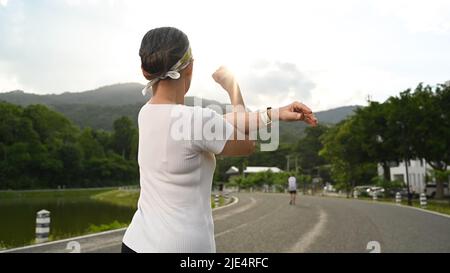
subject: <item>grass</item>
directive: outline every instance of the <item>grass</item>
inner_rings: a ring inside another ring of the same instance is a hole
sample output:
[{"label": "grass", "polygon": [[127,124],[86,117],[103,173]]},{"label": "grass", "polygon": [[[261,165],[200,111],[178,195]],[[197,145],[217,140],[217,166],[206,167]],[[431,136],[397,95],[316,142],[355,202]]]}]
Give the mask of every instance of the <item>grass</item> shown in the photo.
[{"label": "grass", "polygon": [[105,202],[116,205],[129,207],[133,208],[137,208],[137,204],[139,196],[139,191],[137,190],[114,190],[110,191],[99,193],[90,197],[93,199],[101,202]]},{"label": "grass", "polygon": [[[103,224],[99,225],[91,224],[85,231],[81,232],[68,234],[60,235],[50,235],[49,238],[49,242],[55,241],[82,236],[90,234],[98,233],[106,231],[124,228],[130,225],[126,223],[122,223],[116,220],[114,222],[107,224]],[[37,243],[33,239],[29,244],[31,245]],[[1,249],[1,245],[0,243],[0,247]]]},{"label": "grass", "polygon": [[116,188],[95,188],[91,189],[79,189],[47,190],[41,190],[19,191],[0,191],[0,199],[8,199],[29,198],[40,198],[63,197],[82,197],[86,196],[87,197],[109,191]]},{"label": "grass", "polygon": [[[130,207],[136,209],[139,196],[139,190],[114,190],[110,191],[101,193],[91,196],[92,199],[99,201],[117,205]],[[219,196],[219,206],[222,206],[227,202],[223,196]],[[215,208],[214,196],[211,196],[211,208]]]},{"label": "grass", "polygon": [[[219,207],[224,205],[225,203],[225,198],[223,196],[219,196]],[[213,196],[215,195],[211,196],[211,206],[214,210],[215,206],[215,196]]]},{"label": "grass", "polygon": [[2,241],[0,241],[0,250],[4,250],[9,248],[11,247]]},{"label": "grass", "polygon": [[109,224],[95,225],[91,224],[87,230],[86,233],[90,234],[95,233],[97,233],[112,230],[119,229],[127,227],[129,225],[126,223],[121,223],[117,221],[115,221]]}]

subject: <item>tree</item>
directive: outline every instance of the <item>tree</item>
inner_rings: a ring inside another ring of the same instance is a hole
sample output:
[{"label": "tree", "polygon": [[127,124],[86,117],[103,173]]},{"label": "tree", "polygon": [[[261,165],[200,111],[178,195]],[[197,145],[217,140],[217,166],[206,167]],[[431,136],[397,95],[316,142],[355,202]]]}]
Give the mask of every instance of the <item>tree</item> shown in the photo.
[{"label": "tree", "polygon": [[356,186],[361,181],[370,181],[373,176],[376,175],[376,169],[374,164],[367,164],[365,158],[366,154],[365,154],[359,141],[361,139],[356,134],[354,124],[354,118],[349,118],[329,130],[321,139],[323,147],[319,154],[327,159],[331,164],[331,172],[333,177],[338,183],[337,187],[345,188],[348,198],[352,188]]},{"label": "tree", "polygon": [[319,156],[318,153],[323,147],[322,141],[321,143],[320,138],[327,130],[327,127],[323,126],[324,125],[320,125],[316,127],[308,127],[305,131],[305,137],[299,140],[296,145],[295,149],[299,154],[300,164],[303,168],[308,169],[325,164],[326,163],[325,159]]},{"label": "tree", "polygon": [[298,157],[299,165],[302,171],[308,173],[312,175],[314,170],[320,173],[319,170],[324,165],[328,163],[325,158],[319,155],[319,151],[323,149],[323,144],[319,139],[327,132],[328,128],[322,125],[320,125],[316,127],[308,127],[305,131],[305,137],[299,140],[293,149],[294,154]]},{"label": "tree", "polygon": [[55,140],[56,139],[60,139],[63,143],[68,141],[73,142],[76,138],[78,133],[78,129],[66,118],[62,115],[58,113],[51,110],[45,106],[41,105],[31,105],[24,109],[23,113],[23,117],[28,118],[32,123],[34,131],[38,134],[42,143],[47,144]]},{"label": "tree", "polygon": [[[122,148],[119,156],[114,150],[113,138],[109,132],[92,130],[86,127],[82,132],[63,116],[41,105],[33,105],[25,108],[6,103],[0,102],[0,189],[22,189],[55,188],[61,185],[65,185],[69,187],[118,185],[131,182],[137,178],[137,166],[135,158],[137,151],[137,135],[136,130],[129,121],[124,120],[116,122],[115,140],[117,145],[123,138],[127,144],[124,153]],[[129,139],[123,136],[127,134],[133,136]],[[124,154],[129,160],[125,159]]]},{"label": "tree", "polygon": [[395,138],[390,137],[390,132],[391,128],[388,123],[389,111],[390,104],[386,103],[381,104],[377,102],[370,102],[369,106],[367,107],[357,109],[354,117],[353,130],[358,141],[361,145],[362,151],[366,154],[361,159],[368,163],[380,163],[383,169],[384,180],[390,181],[390,162],[395,161],[399,161],[400,158],[397,149],[395,141],[399,137]]},{"label": "tree", "polygon": [[129,160],[131,155],[133,143],[136,143],[135,138],[137,131],[133,125],[132,121],[127,117],[121,117],[114,122],[113,142],[113,146],[116,153],[121,154],[124,159]]},{"label": "tree", "polygon": [[[412,112],[415,117],[413,125],[411,144],[415,155],[419,158],[424,159],[433,169],[434,173],[445,173],[450,163],[450,85],[438,85],[433,91],[433,87],[420,85],[416,88],[412,98]],[[436,198],[443,198],[443,183],[448,180],[448,176],[436,175]]]},{"label": "tree", "polygon": [[93,130],[89,128],[85,128],[80,135],[79,139],[78,140],[82,149],[84,155],[84,159],[88,160],[92,158],[101,158],[105,156],[104,151],[102,146],[93,135]]},{"label": "tree", "polygon": [[[59,157],[63,165],[64,171],[65,180],[69,186],[75,186],[79,176],[80,176],[82,169],[82,165],[83,153],[81,148],[78,144],[68,143],[62,146],[59,150]],[[54,186],[59,186],[57,185],[51,185]]]}]

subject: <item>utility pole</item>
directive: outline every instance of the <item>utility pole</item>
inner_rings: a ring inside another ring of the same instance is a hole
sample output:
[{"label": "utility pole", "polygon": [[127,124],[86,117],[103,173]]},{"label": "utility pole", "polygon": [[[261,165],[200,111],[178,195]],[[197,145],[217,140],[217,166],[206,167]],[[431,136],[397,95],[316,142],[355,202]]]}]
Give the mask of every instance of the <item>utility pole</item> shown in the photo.
[{"label": "utility pole", "polygon": [[295,160],[295,172],[297,176],[298,174],[298,155],[296,155]]},{"label": "utility pole", "polygon": [[408,201],[408,205],[411,206],[412,206],[412,201],[410,189],[409,175],[408,168],[408,162],[407,158],[403,159],[405,160],[405,165],[406,177],[407,187]]},{"label": "utility pole", "polygon": [[288,155],[286,156],[287,160],[287,167],[286,171],[289,172],[290,170],[290,155]]},{"label": "utility pole", "polygon": [[[408,158],[409,143],[405,143],[408,144],[404,151],[405,152],[404,157],[404,161],[405,165],[407,190],[408,205],[411,206],[412,206],[412,198],[411,194],[409,177],[408,162],[409,162]],[[405,125],[403,122],[399,121],[397,121],[397,124],[399,124],[401,128],[402,137],[405,141]]]}]

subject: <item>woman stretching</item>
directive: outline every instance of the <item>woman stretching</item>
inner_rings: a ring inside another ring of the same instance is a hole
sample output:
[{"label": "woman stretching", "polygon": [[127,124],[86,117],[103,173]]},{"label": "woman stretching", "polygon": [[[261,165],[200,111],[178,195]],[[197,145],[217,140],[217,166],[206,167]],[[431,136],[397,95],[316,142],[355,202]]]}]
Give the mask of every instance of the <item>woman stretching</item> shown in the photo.
[{"label": "woman stretching", "polygon": [[[233,108],[232,112],[223,116],[208,108],[184,106],[184,98],[190,87],[194,62],[188,37],[176,28],[165,27],[151,30],[143,38],[140,51],[142,73],[149,82],[143,93],[153,91],[152,99],[140,109],[138,121],[139,131],[139,145],[138,158],[141,190],[137,210],[123,238],[122,252],[151,252],[212,253],[216,252],[210,196],[213,176],[216,164],[215,155],[232,156],[248,156],[255,150],[255,142],[248,137],[251,129],[261,126],[270,126],[270,122],[275,120],[292,121],[304,121],[315,127],[317,121],[310,109],[298,101],[278,109],[267,108],[265,112],[247,112],[239,87],[231,73],[226,68],[221,68],[214,73],[213,77],[229,94]],[[240,134],[247,137],[236,137]]]}]

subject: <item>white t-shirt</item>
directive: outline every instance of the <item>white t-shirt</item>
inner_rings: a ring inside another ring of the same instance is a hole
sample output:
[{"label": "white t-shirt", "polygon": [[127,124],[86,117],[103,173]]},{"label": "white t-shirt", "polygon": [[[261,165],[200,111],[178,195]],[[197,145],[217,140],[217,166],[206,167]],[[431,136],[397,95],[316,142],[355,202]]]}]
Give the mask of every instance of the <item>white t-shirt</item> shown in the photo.
[{"label": "white t-shirt", "polygon": [[289,185],[288,184],[289,191],[293,191],[297,190],[296,179],[294,176],[292,176],[288,178],[288,183]]},{"label": "white t-shirt", "polygon": [[[123,241],[128,247],[137,252],[190,253],[203,253],[216,252],[211,204],[211,189],[213,176],[216,164],[215,154],[221,153],[228,139],[233,135],[234,127],[213,110],[199,107],[190,107],[182,105],[160,105],[146,104],[140,111],[138,120],[139,126],[139,143],[138,160],[140,171],[140,179],[141,191],[136,212],[125,234]],[[217,139],[204,138],[210,136],[211,132],[219,134],[221,138]]]}]

